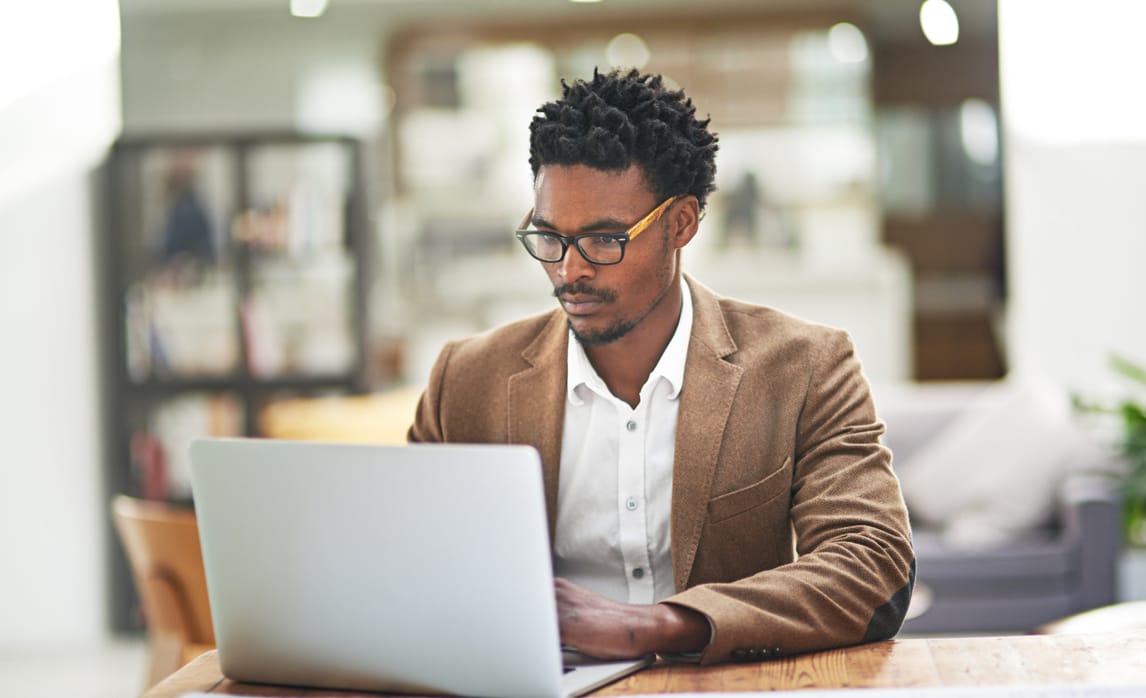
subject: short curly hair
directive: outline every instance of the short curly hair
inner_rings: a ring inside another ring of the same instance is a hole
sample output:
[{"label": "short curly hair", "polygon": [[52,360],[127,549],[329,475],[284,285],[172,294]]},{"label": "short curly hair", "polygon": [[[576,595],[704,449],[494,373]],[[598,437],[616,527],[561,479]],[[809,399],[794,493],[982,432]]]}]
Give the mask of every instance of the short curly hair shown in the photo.
[{"label": "short curly hair", "polygon": [[543,165],[583,165],[604,170],[624,170],[634,164],[640,166],[649,185],[661,199],[680,194],[694,194],[703,210],[707,195],[715,190],[715,154],[718,148],[716,134],[708,129],[710,119],[698,120],[691,100],[680,90],[667,90],[660,75],[643,74],[633,68],[627,72],[616,70],[603,74],[595,70],[591,81],[577,80],[570,84],[562,80],[562,98],[542,105],[530,124],[531,143],[530,162],[534,178]]}]

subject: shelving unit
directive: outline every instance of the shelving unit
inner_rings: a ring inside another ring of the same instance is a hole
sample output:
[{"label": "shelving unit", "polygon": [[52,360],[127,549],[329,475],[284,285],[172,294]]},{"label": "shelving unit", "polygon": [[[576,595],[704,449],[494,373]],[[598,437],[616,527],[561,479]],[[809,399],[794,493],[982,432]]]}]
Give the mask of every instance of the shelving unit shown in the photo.
[{"label": "shelving unit", "polygon": [[[277,400],[302,396],[363,393],[370,384],[367,308],[372,253],[367,224],[360,143],[349,138],[278,133],[129,138],[117,142],[106,167],[106,236],[103,253],[103,284],[105,367],[106,493],[190,503],[187,445],[196,436],[261,436],[260,413]],[[130,575],[117,542],[109,534],[111,625],[117,631],[138,629],[140,621]]]}]

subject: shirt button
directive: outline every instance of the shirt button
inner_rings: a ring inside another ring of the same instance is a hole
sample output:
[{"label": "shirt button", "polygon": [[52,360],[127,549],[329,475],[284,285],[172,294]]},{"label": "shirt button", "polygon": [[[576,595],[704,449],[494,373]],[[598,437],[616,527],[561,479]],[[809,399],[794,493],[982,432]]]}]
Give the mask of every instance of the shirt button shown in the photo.
[{"label": "shirt button", "polygon": [[637,499],[633,497],[629,497],[625,503],[626,508],[630,511],[634,511],[637,509],[638,505]]},{"label": "shirt button", "polygon": [[637,567],[632,570],[632,576],[636,579],[640,579],[644,576],[644,572],[643,568]]},{"label": "shirt button", "polygon": [[625,425],[627,430],[631,432],[636,431],[638,424],[633,420],[629,420]]}]

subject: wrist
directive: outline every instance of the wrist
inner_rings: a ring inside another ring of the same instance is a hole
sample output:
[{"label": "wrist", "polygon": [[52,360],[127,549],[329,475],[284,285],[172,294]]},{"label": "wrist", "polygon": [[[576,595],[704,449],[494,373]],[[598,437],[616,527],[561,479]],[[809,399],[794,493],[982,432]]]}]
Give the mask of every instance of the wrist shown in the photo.
[{"label": "wrist", "polygon": [[711,624],[705,615],[690,608],[668,603],[658,603],[651,607],[654,611],[652,636],[647,648],[647,653],[684,653],[701,652],[709,643],[711,636]]}]

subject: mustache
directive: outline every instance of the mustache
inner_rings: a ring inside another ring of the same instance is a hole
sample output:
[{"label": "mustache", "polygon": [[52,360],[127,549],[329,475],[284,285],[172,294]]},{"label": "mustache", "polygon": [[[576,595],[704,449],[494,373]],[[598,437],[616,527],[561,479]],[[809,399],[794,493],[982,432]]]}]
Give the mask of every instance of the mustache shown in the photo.
[{"label": "mustache", "polygon": [[617,297],[616,292],[609,289],[600,289],[592,287],[582,282],[575,282],[563,284],[554,288],[553,296],[559,300],[564,296],[592,296],[597,298],[604,302],[614,302]]}]

